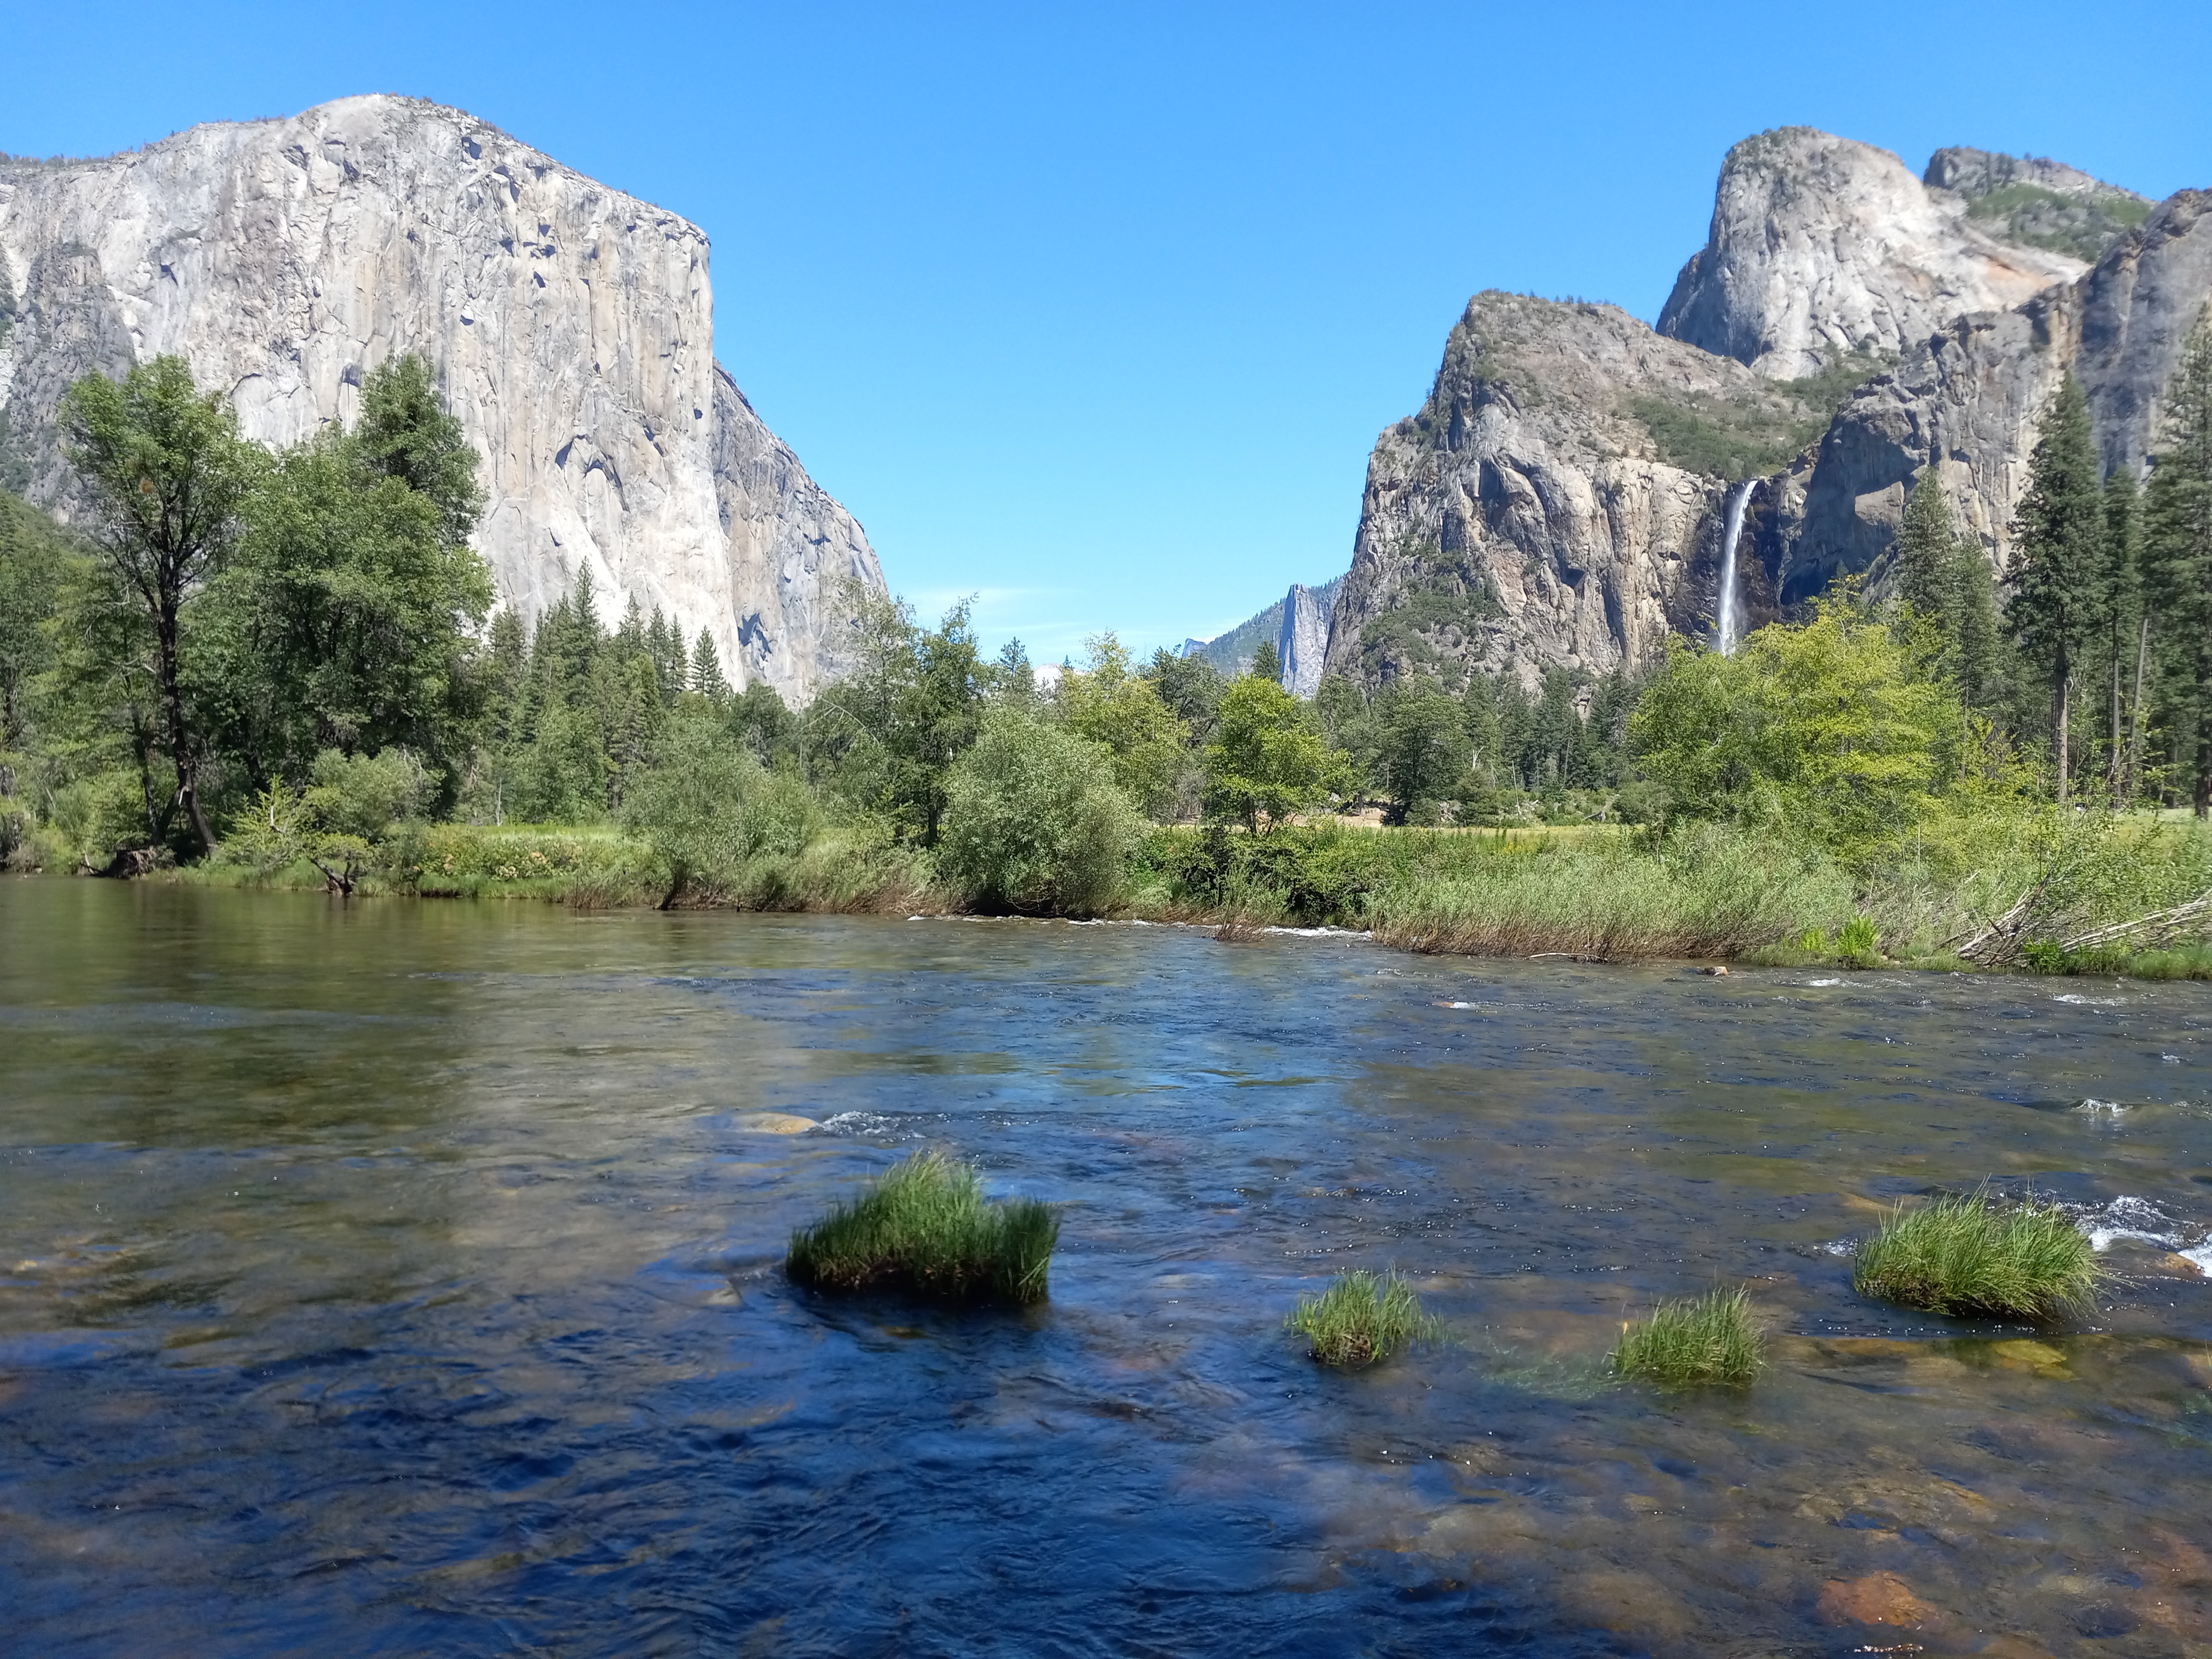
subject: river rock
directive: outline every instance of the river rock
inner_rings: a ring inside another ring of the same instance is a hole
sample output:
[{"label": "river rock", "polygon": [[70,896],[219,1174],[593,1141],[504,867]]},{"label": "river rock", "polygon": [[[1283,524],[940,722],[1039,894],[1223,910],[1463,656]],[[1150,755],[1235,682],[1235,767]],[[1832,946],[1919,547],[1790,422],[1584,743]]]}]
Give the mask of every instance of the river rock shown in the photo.
[{"label": "river rock", "polygon": [[817,1121],[795,1115],[769,1111],[737,1115],[730,1120],[732,1127],[742,1131],[789,1135],[806,1133],[821,1127]]},{"label": "river rock", "polygon": [[173,352],[186,357],[198,382],[230,396],[248,437],[286,445],[356,413],[361,377],[395,353],[422,351],[438,367],[447,399],[482,455],[487,508],[473,542],[492,566],[501,601],[531,618],[587,569],[609,617],[630,599],[660,608],[691,637],[705,629],[733,681],[764,681],[800,702],[839,668],[848,632],[832,600],[842,580],[882,591],[880,566],[858,523],[804,471],[718,362],[707,238],[684,218],[580,174],[466,113],[411,98],[347,97],[285,119],[204,125],[123,155],[51,164],[0,156],[0,289],[19,311],[0,348],[0,396],[16,477],[33,499],[69,514],[73,490],[50,422],[69,381]]},{"label": "river rock", "polygon": [[1885,1571],[1855,1579],[1830,1579],[1821,1587],[1815,1613],[1824,1624],[1834,1625],[1860,1624],[1918,1627],[1940,1616],[1937,1610],[1921,1600],[1898,1574]]}]

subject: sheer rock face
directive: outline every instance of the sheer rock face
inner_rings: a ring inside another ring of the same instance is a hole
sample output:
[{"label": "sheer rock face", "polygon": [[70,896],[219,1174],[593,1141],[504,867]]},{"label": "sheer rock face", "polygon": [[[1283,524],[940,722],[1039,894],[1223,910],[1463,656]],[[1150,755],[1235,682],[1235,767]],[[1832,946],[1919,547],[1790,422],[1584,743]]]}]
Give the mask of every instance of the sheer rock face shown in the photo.
[{"label": "sheer rock face", "polygon": [[1671,628],[1698,629],[1713,609],[1724,480],[1663,462],[1633,400],[1704,398],[1759,403],[1773,391],[1741,364],[1662,337],[1619,308],[1489,292],[1475,296],[1452,332],[1431,399],[1419,415],[1383,432],[1370,459],[1352,567],[1336,600],[1326,666],[1371,685],[1407,674],[1513,672],[1532,684],[1549,665],[1601,673],[1657,655]]},{"label": "sheer rock face", "polygon": [[1293,583],[1285,596],[1278,645],[1281,686],[1300,698],[1311,698],[1317,691],[1323,671],[1334,597],[1334,585],[1320,590]]},{"label": "sheer rock face", "polygon": [[374,95],[342,100],[286,120],[203,125],[131,155],[53,166],[0,160],[0,259],[19,312],[0,352],[0,392],[19,476],[34,498],[68,512],[71,484],[51,431],[55,404],[72,378],[173,352],[186,357],[199,383],[230,395],[247,436],[280,446],[356,415],[362,375],[396,353],[421,351],[438,367],[447,400],[482,454],[487,508],[474,541],[493,567],[501,598],[531,618],[588,569],[609,616],[632,599],[714,639],[720,661],[802,702],[837,667],[839,632],[826,599],[840,578],[882,587],[879,565],[857,522],[812,481],[715,362],[707,240],[687,221],[576,173],[471,116],[419,100]]},{"label": "sheer rock face", "polygon": [[2155,446],[2159,398],[2212,294],[2212,193],[2185,190],[2160,205],[2140,228],[2125,234],[2079,282],[2056,287],[2011,311],[1964,316],[1916,347],[1896,369],[1861,386],[1838,411],[1821,444],[1799,525],[1786,531],[1779,571],[1785,599],[1815,592],[1838,573],[1868,569],[1891,547],[1905,494],[1924,465],[1936,465],[1957,521],[1978,537],[2001,573],[2011,562],[2010,524],[2025,489],[2038,421],[2063,375],[2070,371],[2083,386],[2105,468],[2141,468]]},{"label": "sheer rock face", "polygon": [[1771,379],[1810,376],[1856,352],[1893,356],[1911,349],[1958,316],[2018,306],[2055,283],[2075,280],[2086,266],[2064,252],[2002,241],[1970,216],[1965,196],[1928,188],[1891,152],[1804,128],[1785,128],[1745,140],[1731,149],[1722,170],[1708,244],[1683,267],[1659,320],[1660,332],[1747,364]]}]

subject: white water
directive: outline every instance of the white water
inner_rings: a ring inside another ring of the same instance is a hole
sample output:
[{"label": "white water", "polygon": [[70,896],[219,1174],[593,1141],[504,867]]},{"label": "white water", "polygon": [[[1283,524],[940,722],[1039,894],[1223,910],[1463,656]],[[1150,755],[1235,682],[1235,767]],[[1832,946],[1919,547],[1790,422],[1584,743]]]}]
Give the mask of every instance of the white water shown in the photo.
[{"label": "white water", "polygon": [[1718,646],[1723,655],[1732,655],[1741,636],[1741,611],[1737,595],[1737,548],[1748,497],[1757,481],[1750,478],[1741,483],[1729,499],[1725,523],[1719,609]]}]

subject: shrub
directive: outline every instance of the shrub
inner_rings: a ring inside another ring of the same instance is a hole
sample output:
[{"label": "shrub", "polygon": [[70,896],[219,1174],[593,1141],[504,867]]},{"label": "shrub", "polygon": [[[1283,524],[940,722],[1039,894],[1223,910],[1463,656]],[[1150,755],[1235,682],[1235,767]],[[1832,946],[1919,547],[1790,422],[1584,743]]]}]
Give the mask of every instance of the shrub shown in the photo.
[{"label": "shrub", "polygon": [[1357,1270],[1339,1277],[1322,1293],[1303,1296],[1284,1327],[1307,1337],[1312,1358],[1332,1366],[1358,1367],[1377,1363],[1416,1343],[1442,1340],[1443,1322],[1424,1313],[1411,1287],[1395,1272],[1383,1276]]},{"label": "shrub", "polygon": [[1732,1291],[1715,1290],[1700,1297],[1662,1301],[1646,1320],[1627,1323],[1608,1360],[1616,1375],[1645,1380],[1664,1388],[1684,1388],[1705,1384],[1747,1385],[1761,1370],[1760,1334],[1751,1309],[1747,1292],[1740,1288]]},{"label": "shrub", "polygon": [[1839,957],[1850,966],[1864,967],[1876,965],[1880,960],[1877,927],[1870,917],[1856,914],[1841,927],[1837,937],[1836,949]]},{"label": "shrub", "polygon": [[820,811],[809,791],[797,779],[770,772],[720,720],[690,716],[675,720],[658,747],[653,767],[634,787],[623,811],[623,830],[647,843],[668,873],[663,908],[672,905],[693,887],[728,885],[740,879],[747,862],[763,856],[792,857],[801,851],[820,827]]},{"label": "shrub", "polygon": [[1911,1212],[1900,1206],[1858,1250],[1853,1285],[1861,1293],[1939,1314],[2042,1319],[2091,1304],[2102,1270],[2089,1241],[2060,1206],[2030,1197],[2018,1205],[1998,1205],[1984,1188],[1970,1194],[1947,1194]]},{"label": "shrub", "polygon": [[997,707],[985,713],[978,740],[951,768],[937,862],[939,875],[981,906],[1030,914],[1091,915],[1110,907],[1122,893],[1129,858],[1140,839],[1142,821],[1113,778],[1106,755],[1096,745],[1012,708]]},{"label": "shrub", "polygon": [[815,1289],[844,1291],[892,1287],[954,1300],[1039,1301],[1047,1296],[1049,1259],[1057,1240],[1058,1223],[1048,1206],[1030,1199],[992,1205],[984,1201],[975,1171],[933,1150],[915,1154],[870,1184],[860,1198],[838,1204],[827,1217],[793,1233],[786,1270],[793,1281]]}]

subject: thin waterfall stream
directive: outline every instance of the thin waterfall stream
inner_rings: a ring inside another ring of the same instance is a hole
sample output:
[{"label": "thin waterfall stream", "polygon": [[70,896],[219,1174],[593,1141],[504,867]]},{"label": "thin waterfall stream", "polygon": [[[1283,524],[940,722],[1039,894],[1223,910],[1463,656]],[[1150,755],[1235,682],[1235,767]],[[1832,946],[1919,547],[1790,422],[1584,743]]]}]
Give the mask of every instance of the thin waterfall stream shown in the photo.
[{"label": "thin waterfall stream", "polygon": [[1741,608],[1737,593],[1737,549],[1748,498],[1758,480],[1747,478],[1737,486],[1729,499],[1725,522],[1718,623],[1718,646],[1723,655],[1732,655],[1741,637]]}]

